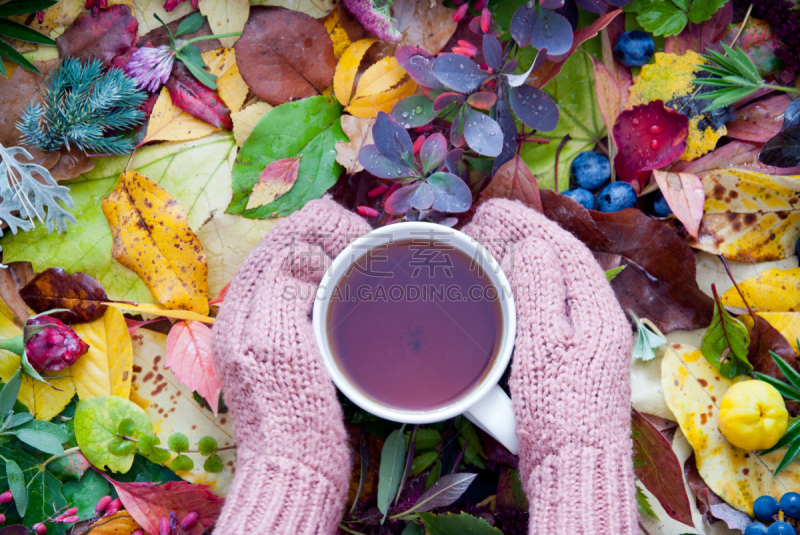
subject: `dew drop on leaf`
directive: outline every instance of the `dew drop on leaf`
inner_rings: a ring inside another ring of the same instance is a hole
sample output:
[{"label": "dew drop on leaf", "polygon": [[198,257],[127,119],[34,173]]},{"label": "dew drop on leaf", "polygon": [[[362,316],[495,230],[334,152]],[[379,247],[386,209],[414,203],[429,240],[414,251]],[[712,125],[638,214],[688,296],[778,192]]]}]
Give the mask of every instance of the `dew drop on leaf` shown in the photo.
[{"label": "dew drop on leaf", "polygon": [[657,134],[661,133],[664,129],[663,125],[658,124],[656,125],[651,125],[649,128],[649,132],[653,134]]}]

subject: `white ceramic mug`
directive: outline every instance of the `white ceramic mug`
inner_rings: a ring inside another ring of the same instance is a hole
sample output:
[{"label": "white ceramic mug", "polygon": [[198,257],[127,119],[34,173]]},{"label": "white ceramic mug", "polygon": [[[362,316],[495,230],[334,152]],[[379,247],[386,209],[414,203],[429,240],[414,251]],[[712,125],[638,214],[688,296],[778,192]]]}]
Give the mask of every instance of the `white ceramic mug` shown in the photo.
[{"label": "white ceramic mug", "polygon": [[[462,414],[480,428],[495,438],[514,454],[518,453],[514,416],[510,399],[497,383],[507,367],[512,354],[516,330],[516,312],[510,284],[496,261],[479,242],[461,232],[436,224],[421,222],[402,222],[380,228],[354,240],[332,263],[322,278],[313,309],[313,325],[315,337],[325,365],[337,387],[353,402],[366,411],[385,419],[402,423],[423,424],[442,421]],[[502,332],[500,345],[491,368],[481,381],[462,397],[446,406],[421,411],[398,409],[376,402],[358,389],[341,370],[332,352],[328,335],[327,322],[332,292],[352,265],[372,249],[392,243],[430,237],[463,252],[475,261],[483,270],[498,293],[502,319]]]}]

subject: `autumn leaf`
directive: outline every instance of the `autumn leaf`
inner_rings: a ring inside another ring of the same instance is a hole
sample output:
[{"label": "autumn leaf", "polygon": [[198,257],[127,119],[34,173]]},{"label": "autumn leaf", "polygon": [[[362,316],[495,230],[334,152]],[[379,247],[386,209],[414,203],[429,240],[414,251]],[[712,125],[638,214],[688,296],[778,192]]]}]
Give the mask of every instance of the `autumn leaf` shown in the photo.
[{"label": "autumn leaf", "polygon": [[798,368],[794,351],[788,340],[766,320],[757,314],[753,316],[747,316],[747,320],[752,320],[753,325],[749,326],[744,317],[739,319],[750,329],[750,343],[748,347],[747,360],[753,365],[753,372],[761,373],[785,382],[789,382],[772,357],[771,353],[775,353],[796,370]]},{"label": "autumn leaf", "polygon": [[443,50],[458,28],[458,23],[452,20],[455,9],[447,7],[441,2],[430,2],[411,0],[394,0],[392,6],[393,16],[396,20],[397,28],[403,34],[398,46],[413,46],[420,47],[434,56]]},{"label": "autumn leaf", "polygon": [[187,223],[186,214],[172,195],[156,183],[133,171],[127,171],[121,175],[117,188],[104,199],[102,208],[114,236],[113,256],[117,261],[137,273],[146,284],[156,298],[168,307],[190,310],[204,315],[208,314],[207,277],[206,258],[199,240]]},{"label": "autumn leaf", "polygon": [[331,38],[334,48],[334,54],[337,59],[341,60],[341,57],[347,49],[352,43],[346,31],[340,23],[337,11],[332,11],[323,19],[323,23]]},{"label": "autumn leaf", "polygon": [[106,309],[104,302],[109,300],[99,281],[83,273],[70,274],[59,268],[49,268],[38,275],[19,291],[20,295],[35,313],[41,313],[55,309],[67,309],[72,312],[64,312],[52,313],[48,315],[68,324],[92,322],[102,317]]},{"label": "autumn leaf", "polygon": [[354,174],[364,169],[358,159],[358,152],[363,146],[373,144],[372,127],[375,122],[375,118],[362,118],[344,114],[341,118],[341,126],[343,131],[348,138],[349,142],[340,141],[335,144],[336,156],[336,161],[342,165],[347,173]]},{"label": "autumn leaf", "polygon": [[380,112],[390,113],[395,104],[402,99],[412,95],[416,91],[417,83],[410,79],[393,88],[378,94],[356,98],[344,110],[354,116],[359,117],[374,118]]},{"label": "autumn leaf", "polygon": [[164,7],[164,2],[157,0],[130,0],[134,7],[134,13],[139,24],[138,34],[143,36],[154,30],[160,30],[162,26],[158,19],[160,19],[167,24],[178,20],[190,14],[194,9],[191,4],[186,2],[178,3],[174,10],[166,11]]},{"label": "autumn leaf", "polygon": [[[212,31],[215,35],[242,31],[248,19],[250,5],[248,0],[199,0],[198,5],[201,13],[208,18],[208,22]],[[226,37],[218,40],[226,47],[231,47],[237,41],[238,37]]]},{"label": "autumn leaf", "polygon": [[87,527],[88,531],[85,535],[130,535],[140,527],[126,511],[120,511],[112,515],[105,517],[99,519]]},{"label": "autumn leaf", "polygon": [[242,146],[249,136],[261,117],[274,107],[264,102],[258,101],[237,112],[232,114],[233,128],[234,137],[238,146]]},{"label": "autumn leaf", "polygon": [[[756,312],[756,316],[764,320],[783,337],[795,353],[800,353],[800,348],[797,344],[800,337],[800,313],[796,312]],[[746,327],[752,330],[754,327],[754,321],[748,314],[738,317]],[[789,358],[786,362],[792,362]]]},{"label": "autumn leaf", "polygon": [[538,183],[536,178],[526,164],[519,158],[514,158],[501,166],[494,174],[489,184],[481,194],[481,202],[494,198],[506,198],[519,200],[538,211],[543,212]]},{"label": "autumn leaf", "polygon": [[108,396],[117,396],[125,399],[129,397],[132,374],[132,348],[130,336],[122,313],[114,307],[107,307],[103,317],[93,322],[73,326],[75,331],[89,346],[89,351],[68,368],[80,399]]},{"label": "autumn leaf", "polygon": [[217,415],[219,396],[221,389],[219,378],[214,364],[211,346],[211,329],[204,324],[196,321],[189,322],[181,321],[173,326],[167,338],[167,350],[164,366],[171,369],[181,383],[183,383],[206,399],[215,416]]},{"label": "autumn leaf", "polygon": [[147,482],[137,483],[125,483],[116,481],[103,474],[116,490],[125,509],[137,523],[149,533],[159,533],[159,520],[164,517],[169,517],[170,512],[175,512],[181,521],[190,511],[198,514],[197,522],[192,528],[183,531],[188,535],[201,535],[205,529],[215,525],[222,508],[223,500],[211,493],[207,486],[171,481],[161,485]]},{"label": "autumn leaf", "polygon": [[282,7],[287,9],[304,13],[318,19],[324,17],[332,11],[333,7],[333,0],[250,0],[251,5],[256,5]]},{"label": "autumn leaf", "polygon": [[173,309],[168,309],[161,305],[148,303],[114,302],[108,302],[107,305],[124,311],[129,311],[152,315],[159,317],[166,317],[174,319],[189,321],[198,321],[211,324],[215,319],[189,310]]},{"label": "autumn leaf", "polygon": [[217,77],[216,83],[220,97],[229,109],[234,113],[240,110],[246,99],[249,89],[240,74],[236,61],[234,49],[229,48],[209,50],[201,54],[208,71]]},{"label": "autumn leaf", "polygon": [[194,117],[174,104],[166,87],[162,87],[161,92],[150,116],[145,136],[139,145],[143,145],[152,141],[179,141],[195,139],[209,135],[219,129],[201,120]]},{"label": "autumn leaf", "polygon": [[[738,285],[749,305],[755,310],[761,310],[773,312],[800,312],[800,267],[786,270],[772,269],[765,271],[754,277],[743,280]],[[731,288],[721,298],[722,303],[727,306],[744,308],[745,304],[736,288]]]},{"label": "autumn leaf", "polygon": [[595,89],[600,111],[606,126],[610,132],[613,128],[621,111],[622,100],[620,88],[615,78],[603,63],[591,57],[593,65],[593,72],[595,80]]},{"label": "autumn leaf", "polygon": [[136,42],[138,23],[129,6],[121,5],[114,5],[100,11],[95,16],[89,11],[84,11],[66,30],[56,41],[60,57],[73,57],[83,60],[98,59],[108,66],[113,58],[124,53]]},{"label": "autumn leaf", "polygon": [[689,173],[673,173],[654,170],[653,175],[665,199],[678,220],[682,223],[691,236],[697,239],[700,222],[703,216],[705,196],[702,180],[696,175]]},{"label": "autumn leaf", "polygon": [[176,62],[173,66],[172,74],[165,84],[174,105],[182,109],[191,115],[215,127],[228,130],[232,129],[231,112],[216,92],[198,81],[183,62]]},{"label": "autumn leaf", "polygon": [[13,313],[13,318],[14,322],[18,327],[22,327],[26,322],[30,315],[30,310],[19,292],[34,278],[34,272],[29,262],[7,262],[7,269],[0,269],[0,299],[3,300]]},{"label": "autumn leaf", "polygon": [[378,40],[373,38],[359,40],[353,43],[345,50],[336,67],[333,80],[334,93],[336,97],[343,106],[347,106],[350,102],[350,98],[352,93],[358,68],[366,52]]},{"label": "autumn leaf", "polygon": [[245,209],[249,210],[270,204],[289,191],[294,185],[297,179],[301,157],[297,157],[280,159],[269,164],[260,174],[257,182],[254,186]]},{"label": "autumn leaf", "polygon": [[760,143],[764,143],[781,132],[782,122],[775,119],[784,114],[788,106],[792,101],[787,95],[783,94],[768,99],[756,101],[736,110],[736,120],[731,122],[727,123],[728,136],[735,139]]}]

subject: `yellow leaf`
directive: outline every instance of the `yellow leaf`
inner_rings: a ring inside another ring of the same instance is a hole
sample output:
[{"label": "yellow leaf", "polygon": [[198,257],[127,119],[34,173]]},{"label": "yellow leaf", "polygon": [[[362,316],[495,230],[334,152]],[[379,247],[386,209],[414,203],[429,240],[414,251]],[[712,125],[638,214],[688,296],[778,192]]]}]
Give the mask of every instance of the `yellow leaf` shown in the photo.
[{"label": "yellow leaf", "polygon": [[[136,391],[132,395],[148,415],[156,435],[166,444],[170,433],[179,432],[188,437],[190,444],[195,444],[204,436],[211,436],[216,439],[220,448],[235,445],[230,418],[227,414],[219,414],[216,419],[211,411],[196,404],[191,389],[180,383],[171,371],[162,369],[166,351],[166,335],[141,328],[133,338],[134,344],[134,367],[133,387]],[[178,474],[184,479],[193,483],[209,485],[215,494],[224,496],[233,478],[234,450],[224,450],[219,452],[224,468],[221,473],[208,473],[203,470],[204,457],[196,453],[187,453],[194,463],[194,469]]]},{"label": "yellow leaf", "polygon": [[[69,403],[75,393],[75,388],[71,377],[67,376],[65,372],[41,372],[42,376],[47,380],[49,384],[44,384],[25,375],[23,377],[18,400],[26,406],[37,419],[50,420],[60,413]],[[13,338],[23,333],[13,322],[13,314],[4,301],[0,300],[0,338]],[[0,349],[0,379],[6,383],[20,368],[20,357],[13,353]],[[50,378],[51,374],[59,379]]]},{"label": "yellow leaf", "polygon": [[[782,334],[790,344],[796,353],[800,353],[800,348],[798,348],[798,338],[800,338],[800,312],[756,312],[756,314],[766,320],[768,323]],[[749,314],[745,314],[738,317],[749,330],[753,327],[753,321]]]},{"label": "yellow leaf", "polygon": [[675,344],[666,351],[662,361],[662,383],[667,403],[695,453],[698,471],[710,488],[732,506],[752,516],[754,499],[768,494],[778,499],[785,492],[797,489],[800,485],[800,463],[792,463],[777,476],[772,475],[786,452],[786,447],[764,456],[735,447],[727,441],[718,428],[719,404],[733,381],[721,376],[718,370],[709,364],[698,349],[685,345]]},{"label": "yellow leaf", "polygon": [[411,95],[416,91],[417,84],[413,79],[408,81],[394,89],[372,96],[355,99],[345,110],[352,115],[356,117],[375,118],[380,110],[389,113],[394,105],[401,99]]},{"label": "yellow leaf", "polygon": [[369,67],[360,78],[358,84],[354,98],[370,96],[384,92],[393,87],[406,75],[406,71],[401,67],[394,56],[384,58]]},{"label": "yellow leaf", "polygon": [[273,108],[269,103],[258,101],[237,112],[232,114],[233,128],[234,137],[237,145],[241,147],[251,133],[259,119],[266,113]]},{"label": "yellow leaf", "polygon": [[219,129],[194,117],[174,105],[166,87],[163,87],[151,114],[146,134],[141,145],[152,141],[181,141],[195,139],[209,135]]},{"label": "yellow leaf", "polygon": [[216,81],[220,98],[233,113],[240,110],[247,96],[249,89],[240,74],[235,57],[235,52],[233,48],[224,48],[206,51],[201,55],[206,65],[206,69],[217,77]]},{"label": "yellow leaf", "polygon": [[786,258],[794,254],[796,242],[800,233],[800,176],[776,176],[738,169],[718,169],[704,175],[702,180],[705,194],[705,213],[701,221],[698,240],[687,237],[687,242],[690,246],[740,262],[761,262]]},{"label": "yellow leaf", "polygon": [[325,16],[333,10],[333,0],[250,0],[251,5],[259,5],[281,7],[288,9],[305,13],[315,18],[320,18]]},{"label": "yellow leaf", "polygon": [[122,310],[138,312],[144,314],[150,314],[155,316],[168,317],[174,319],[190,321],[200,321],[206,323],[214,323],[214,318],[191,311],[185,310],[168,309],[162,305],[147,303],[108,302],[107,305]]},{"label": "yellow leaf", "polygon": [[[207,17],[210,28],[214,35],[238,32],[242,31],[249,15],[250,4],[248,0],[199,0],[198,6],[201,13]],[[220,43],[225,47],[232,47],[239,37],[227,37],[219,39]]]},{"label": "yellow leaf", "polygon": [[88,527],[89,532],[85,535],[130,535],[140,527],[131,517],[126,511],[121,511],[110,516],[102,517]]},{"label": "yellow leaf", "polygon": [[[772,269],[766,271],[755,277],[739,282],[738,285],[750,306],[755,310],[767,310],[773,312],[800,312],[800,267],[788,270]],[[737,307],[745,307],[745,303],[735,288],[731,288],[721,298],[723,305]]]},{"label": "yellow leaf", "polygon": [[361,61],[366,52],[377,40],[369,38],[357,41],[348,47],[340,59],[335,71],[333,85],[335,94],[340,103],[345,106],[349,104],[357,71]]},{"label": "yellow leaf", "polygon": [[132,348],[130,336],[122,313],[114,307],[108,307],[103,317],[93,322],[75,325],[73,330],[90,346],[88,352],[79,358],[77,362],[69,367],[69,371],[80,399],[84,399],[114,395],[128,400],[132,375]]},{"label": "yellow leaf", "polygon": [[143,280],[155,297],[168,308],[190,310],[203,315],[208,315],[207,271],[206,256],[197,237],[187,224],[186,214],[171,194],[154,182],[133,171],[125,171],[120,177],[117,187],[103,200],[102,209],[111,229],[114,242],[112,254],[119,263],[132,270]]},{"label": "yellow leaf", "polygon": [[191,2],[180,2],[172,11],[167,11],[164,7],[164,2],[160,0],[132,0],[132,3],[135,7],[135,14],[138,24],[138,35],[143,36],[151,31],[163,27],[159,20],[160,19],[166,24],[180,19],[188,15],[196,9],[192,7]]},{"label": "yellow leaf", "polygon": [[324,19],[323,23],[331,38],[334,48],[334,54],[336,58],[340,58],[348,47],[352,44],[346,32],[339,23],[339,19],[337,11],[333,11]]}]

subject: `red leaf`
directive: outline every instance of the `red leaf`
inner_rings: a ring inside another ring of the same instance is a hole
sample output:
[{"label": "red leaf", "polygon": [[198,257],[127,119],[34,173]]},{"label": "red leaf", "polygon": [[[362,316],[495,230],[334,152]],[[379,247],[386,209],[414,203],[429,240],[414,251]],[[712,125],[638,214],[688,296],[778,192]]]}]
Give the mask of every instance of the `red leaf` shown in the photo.
[{"label": "red leaf", "polygon": [[95,17],[90,11],[84,11],[67,29],[61,36],[56,39],[59,57],[73,56],[83,60],[100,59],[107,67],[114,57],[127,51],[137,41],[138,22],[127,5],[118,4],[99,11]]},{"label": "red leaf", "polygon": [[749,167],[757,161],[760,149],[754,145],[742,142],[734,141],[714,150],[700,158],[691,162],[677,161],[669,170],[673,172],[681,172],[699,174],[716,169],[726,167],[736,167],[743,164]]},{"label": "red leaf", "polygon": [[171,368],[180,382],[185,384],[190,388],[206,399],[216,417],[218,410],[218,404],[221,385],[214,363],[211,347],[211,329],[202,322],[194,321],[182,321],[175,324],[170,331],[167,340],[165,368]]},{"label": "red leaf", "polygon": [[223,301],[229,289],[231,283],[228,283],[222,288],[216,297],[209,301],[209,306],[222,304]]},{"label": "red leaf", "polygon": [[175,61],[171,76],[165,85],[169,91],[173,104],[195,117],[216,127],[231,130],[232,126],[231,113],[214,91],[197,81],[183,63]]},{"label": "red leaf", "polygon": [[708,47],[715,43],[719,37],[733,20],[733,1],[729,1],[707,21],[700,23],[689,23],[680,34],[667,37],[665,43],[665,52],[677,55],[683,55],[689,50],[701,53]]},{"label": "red leaf", "polygon": [[683,481],[683,467],[674,452],[669,441],[640,413],[636,409],[632,409],[632,424],[635,458],[645,463],[635,467],[636,476],[649,491],[654,495],[670,517],[689,526],[694,527],[689,500]]},{"label": "red leaf", "polygon": [[705,195],[702,180],[697,176],[690,173],[676,173],[654,170],[653,175],[666,200],[676,217],[684,226],[689,234],[697,240],[700,223],[704,212]]},{"label": "red leaf", "polygon": [[782,117],[791,100],[787,95],[783,94],[774,97],[749,104],[736,111],[736,120],[727,124],[728,136],[739,140],[764,143],[781,131],[782,121],[775,118]]},{"label": "red leaf", "polygon": [[196,485],[183,481],[171,481],[161,485],[149,482],[135,483],[126,483],[114,481],[102,472],[97,471],[114,486],[125,509],[136,522],[148,533],[159,533],[159,519],[169,516],[170,511],[174,511],[181,521],[191,511],[198,514],[197,523],[190,529],[186,531],[186,535],[201,535],[206,529],[215,525],[222,509],[223,500],[211,493],[207,485]]},{"label": "red leaf", "polygon": [[286,158],[277,160],[269,164],[261,173],[254,187],[246,205],[246,209],[252,209],[267,205],[271,203],[289,191],[294,185],[297,179],[301,157],[295,157],[293,158]]},{"label": "red leaf", "polygon": [[543,212],[538,183],[536,178],[525,163],[519,158],[514,158],[501,166],[494,175],[491,181],[481,194],[481,202],[494,198],[507,198],[519,200],[538,211]]},{"label": "red leaf", "polygon": [[107,307],[104,303],[110,300],[98,281],[88,275],[81,273],[70,274],[59,268],[49,268],[38,275],[19,291],[20,295],[28,306],[38,314],[53,309],[67,309],[72,312],[61,312],[49,315],[67,324],[88,323],[100,318],[105,312]]},{"label": "red leaf", "polygon": [[657,100],[647,104],[636,106],[632,109],[623,111],[619,116],[613,130],[613,136],[617,146],[618,152],[614,162],[616,171],[619,177],[628,182],[638,182],[639,188],[643,187],[649,177],[649,171],[663,167],[677,159],[685,151],[688,132],[688,117],[664,106],[663,101]]},{"label": "red leaf", "polygon": [[134,319],[125,318],[125,320],[130,336],[133,337],[138,329],[146,325],[160,321],[163,318],[158,318],[145,321],[133,320]]}]

